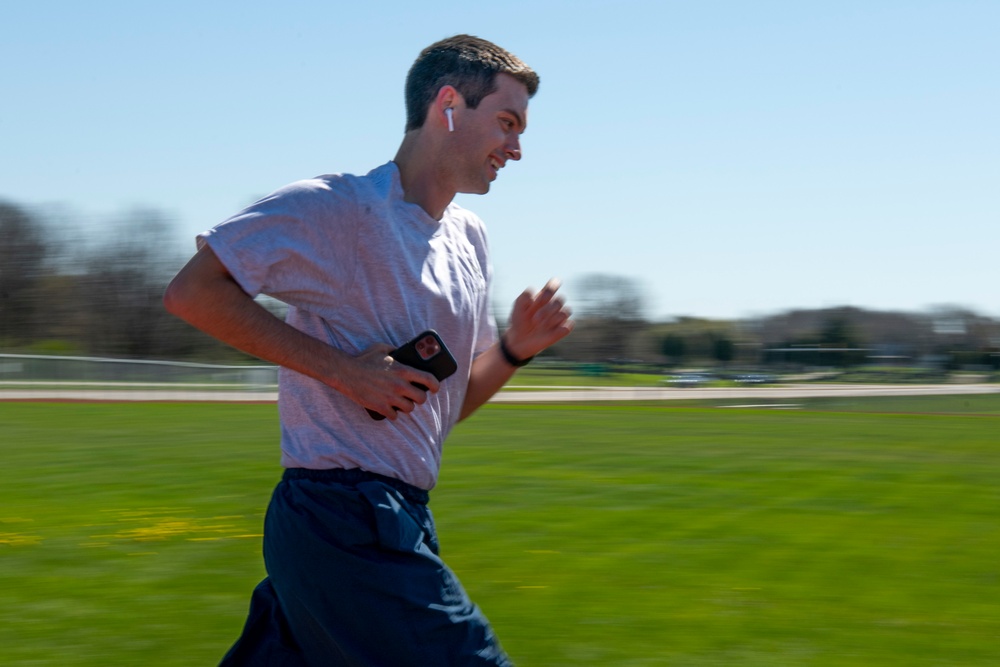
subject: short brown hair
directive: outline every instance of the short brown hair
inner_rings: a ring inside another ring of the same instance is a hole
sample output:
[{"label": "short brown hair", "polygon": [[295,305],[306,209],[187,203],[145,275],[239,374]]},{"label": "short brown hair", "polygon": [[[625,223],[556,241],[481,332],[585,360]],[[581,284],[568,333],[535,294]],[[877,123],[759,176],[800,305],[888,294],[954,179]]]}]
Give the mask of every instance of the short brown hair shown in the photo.
[{"label": "short brown hair", "polygon": [[526,86],[530,99],[538,90],[539,76],[519,58],[489,41],[469,35],[457,35],[430,45],[422,51],[408,73],[405,86],[405,96],[407,120],[406,131],[420,128],[424,123],[428,108],[442,86],[451,85],[461,94],[469,108],[476,108],[482,99],[497,90],[496,76],[501,73],[510,75]]}]

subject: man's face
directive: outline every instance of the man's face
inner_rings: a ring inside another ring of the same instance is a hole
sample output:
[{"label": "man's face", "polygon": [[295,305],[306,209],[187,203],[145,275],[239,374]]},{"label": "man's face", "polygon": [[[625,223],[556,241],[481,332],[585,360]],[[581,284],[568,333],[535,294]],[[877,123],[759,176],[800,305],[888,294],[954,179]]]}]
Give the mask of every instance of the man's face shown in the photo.
[{"label": "man's face", "polygon": [[497,90],[483,98],[476,109],[464,108],[455,119],[455,132],[449,134],[453,150],[454,161],[452,173],[457,192],[480,194],[488,192],[500,169],[510,160],[519,160],[521,156],[519,137],[526,127],[527,121],[528,92],[526,86],[509,75],[499,74],[497,78]]}]

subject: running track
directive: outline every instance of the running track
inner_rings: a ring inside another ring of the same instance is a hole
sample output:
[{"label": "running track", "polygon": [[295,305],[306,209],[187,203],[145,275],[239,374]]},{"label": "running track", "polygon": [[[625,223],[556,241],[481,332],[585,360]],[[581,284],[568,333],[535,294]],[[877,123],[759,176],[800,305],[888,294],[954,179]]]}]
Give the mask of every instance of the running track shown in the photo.
[{"label": "running track", "polygon": [[[765,400],[819,397],[906,396],[957,394],[963,395],[1000,393],[1000,384],[871,385],[825,384],[789,384],[775,386],[743,388],[660,388],[586,387],[506,388],[492,398],[491,403],[546,403],[683,400],[687,399],[710,400],[749,399]],[[277,391],[227,390],[212,390],[195,387],[185,388],[169,388],[138,385],[127,388],[69,388],[49,387],[0,389],[0,401],[137,402],[277,402]]]}]

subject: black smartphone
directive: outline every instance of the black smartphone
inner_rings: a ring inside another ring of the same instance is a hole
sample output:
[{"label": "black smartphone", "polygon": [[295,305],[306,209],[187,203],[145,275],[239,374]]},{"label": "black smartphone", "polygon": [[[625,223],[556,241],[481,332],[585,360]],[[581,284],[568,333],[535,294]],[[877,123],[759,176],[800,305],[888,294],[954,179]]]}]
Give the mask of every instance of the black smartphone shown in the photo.
[{"label": "black smartphone", "polygon": [[[440,382],[456,372],[457,363],[435,330],[428,330],[421,333],[412,340],[390,352],[389,356],[402,363],[433,374]],[[374,419],[379,420],[386,419],[383,415],[368,409],[368,414]],[[412,383],[417,387],[426,392],[427,387],[419,383]]]}]

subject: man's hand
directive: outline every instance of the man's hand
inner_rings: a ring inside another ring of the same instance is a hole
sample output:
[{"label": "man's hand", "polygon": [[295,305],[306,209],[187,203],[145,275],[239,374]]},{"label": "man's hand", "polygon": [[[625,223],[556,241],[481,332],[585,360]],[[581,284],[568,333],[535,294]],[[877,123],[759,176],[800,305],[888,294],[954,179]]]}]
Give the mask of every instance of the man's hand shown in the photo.
[{"label": "man's hand", "polygon": [[[537,293],[527,290],[516,299],[512,310],[509,327],[503,335],[504,346],[509,354],[521,361],[527,360],[568,335],[573,330],[573,323],[570,319],[571,311],[565,305],[561,297],[555,296],[560,284],[553,278]],[[500,344],[495,344],[492,348],[481,354],[473,361],[465,399],[460,416],[462,420],[471,414],[494,395],[511,377],[517,369],[502,352]]]},{"label": "man's hand", "polygon": [[[389,355],[393,348],[389,345],[379,344],[367,349],[350,364],[340,378],[342,393],[358,404],[391,420],[395,420],[400,412],[410,414],[417,406],[426,402],[427,392],[436,393],[440,387],[440,383],[433,375],[398,362]],[[419,389],[415,384],[423,385],[427,390]]]},{"label": "man's hand", "polygon": [[509,327],[503,336],[507,350],[518,359],[527,359],[535,355],[567,336],[573,330],[573,322],[570,318],[571,312],[565,305],[563,299],[556,294],[560,286],[558,279],[552,279],[535,295],[528,289],[516,299],[512,309]]}]

